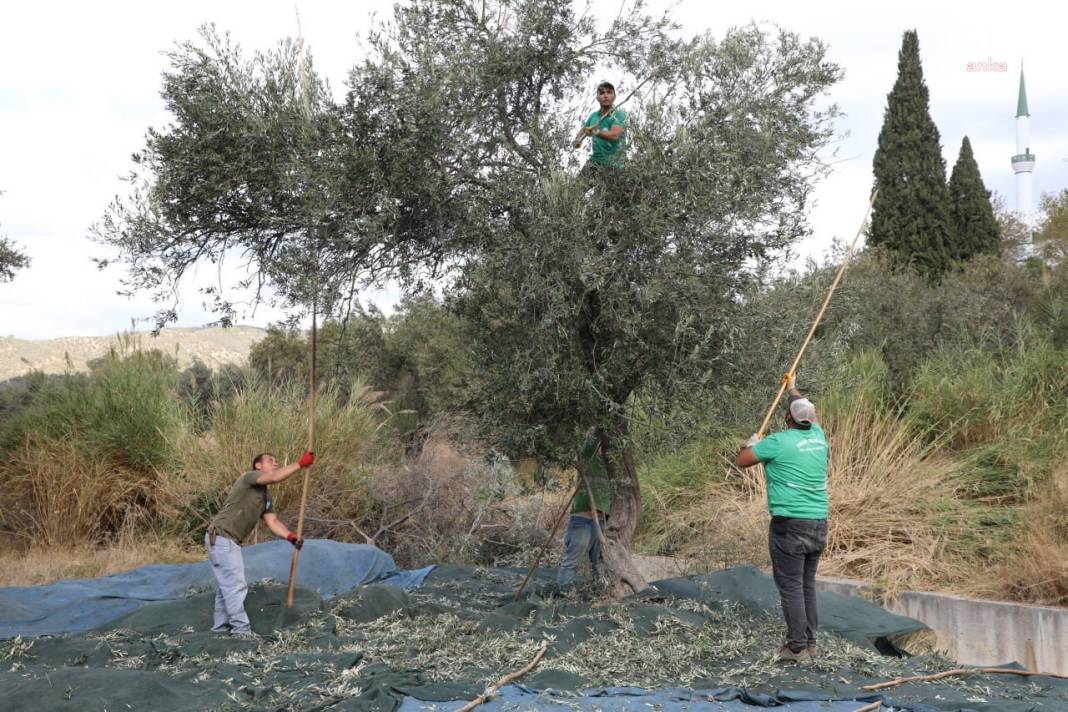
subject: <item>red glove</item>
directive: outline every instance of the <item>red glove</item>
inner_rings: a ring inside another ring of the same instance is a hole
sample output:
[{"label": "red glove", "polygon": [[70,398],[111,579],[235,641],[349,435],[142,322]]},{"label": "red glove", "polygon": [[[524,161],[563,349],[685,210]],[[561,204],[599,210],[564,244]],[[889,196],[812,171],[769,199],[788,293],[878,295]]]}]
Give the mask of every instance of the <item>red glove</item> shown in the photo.
[{"label": "red glove", "polygon": [[304,542],[303,538],[298,538],[292,531],[286,537],[289,542],[298,550],[302,549]]},{"label": "red glove", "polygon": [[311,466],[315,460],[315,456],[313,451],[305,451],[299,461],[299,467],[304,468]]}]

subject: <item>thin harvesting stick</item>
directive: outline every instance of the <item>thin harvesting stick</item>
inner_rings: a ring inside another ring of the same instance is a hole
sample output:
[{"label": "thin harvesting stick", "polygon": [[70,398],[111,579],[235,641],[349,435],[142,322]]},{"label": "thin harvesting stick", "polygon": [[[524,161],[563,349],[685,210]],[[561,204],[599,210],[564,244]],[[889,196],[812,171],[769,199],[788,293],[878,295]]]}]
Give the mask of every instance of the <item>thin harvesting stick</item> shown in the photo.
[{"label": "thin harvesting stick", "polygon": [[964,668],[954,669],[934,674],[899,678],[889,681],[865,686],[860,688],[869,691],[875,691],[911,682],[924,682],[940,680],[949,677],[976,674],[1002,674],[1022,676],[1027,677],[1040,676],[1063,679],[1068,679],[1068,676],[1059,674],[1007,668],[992,668]]},{"label": "thin harvesting stick", "polygon": [[513,600],[518,601],[521,594],[539,563],[548,546],[553,542],[560,525],[570,509],[572,503],[579,490],[579,486],[576,486],[555,522],[548,538],[539,551],[535,558],[519,588],[515,592]]},{"label": "thin harvesting stick", "polygon": [[[309,231],[309,242],[311,242],[313,277],[312,312],[312,321],[309,348],[309,399],[307,451],[314,451],[316,396],[317,299],[318,285],[318,264],[317,243],[313,237],[314,231]],[[300,82],[305,120],[310,122],[311,108],[304,57],[303,42],[298,14],[297,13]],[[302,491],[296,535],[298,540],[302,538],[309,484],[309,473],[306,468],[303,474]],[[292,608],[294,597],[296,572],[301,549],[293,548],[286,603],[287,608]]]},{"label": "thin harvesting stick", "polygon": [[[786,375],[794,374],[810,342],[851,259],[862,234],[878,192],[876,189],[872,195],[863,220],[851,245],[833,281],[818,313],[809,330],[806,337],[789,370]],[[763,438],[780,400],[788,385],[788,377],[784,377],[781,383],[777,394],[771,404],[757,433],[758,437]]]}]

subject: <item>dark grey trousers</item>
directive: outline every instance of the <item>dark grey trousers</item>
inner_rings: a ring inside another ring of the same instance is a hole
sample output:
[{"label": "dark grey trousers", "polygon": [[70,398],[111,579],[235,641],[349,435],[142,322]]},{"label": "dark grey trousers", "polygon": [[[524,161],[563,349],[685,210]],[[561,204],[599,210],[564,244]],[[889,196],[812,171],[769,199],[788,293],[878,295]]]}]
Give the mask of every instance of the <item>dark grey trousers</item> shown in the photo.
[{"label": "dark grey trousers", "polygon": [[787,627],[787,644],[792,651],[798,652],[815,643],[818,626],[818,612],[815,585],[815,578],[819,559],[826,545],[827,533],[827,521],[773,517],[769,528],[769,549],[775,582],[780,594],[782,608]]}]

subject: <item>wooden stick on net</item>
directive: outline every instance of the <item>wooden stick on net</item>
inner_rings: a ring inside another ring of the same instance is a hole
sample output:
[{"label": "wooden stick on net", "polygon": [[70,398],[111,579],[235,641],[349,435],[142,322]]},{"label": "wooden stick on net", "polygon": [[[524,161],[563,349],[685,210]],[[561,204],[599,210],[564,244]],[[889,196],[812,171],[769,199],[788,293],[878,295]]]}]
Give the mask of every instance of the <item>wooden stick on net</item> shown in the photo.
[{"label": "wooden stick on net", "polygon": [[884,689],[911,682],[923,682],[934,681],[954,676],[978,673],[987,674],[1008,674],[1020,676],[1044,676],[1068,680],[1068,676],[1051,673],[1005,668],[959,668],[928,675],[921,675],[896,679],[863,687],[864,690],[873,691]]},{"label": "wooden stick on net", "polygon": [[460,708],[457,712],[468,712],[492,698],[499,690],[499,689],[520,678],[532,670],[538,663],[546,651],[548,642],[543,642],[537,653],[531,662],[521,669],[503,676],[497,683],[487,688],[482,695]]},{"label": "wooden stick on net", "polygon": [[882,701],[877,701],[875,702],[860,708],[859,708],[853,712],[876,712],[882,708]]}]

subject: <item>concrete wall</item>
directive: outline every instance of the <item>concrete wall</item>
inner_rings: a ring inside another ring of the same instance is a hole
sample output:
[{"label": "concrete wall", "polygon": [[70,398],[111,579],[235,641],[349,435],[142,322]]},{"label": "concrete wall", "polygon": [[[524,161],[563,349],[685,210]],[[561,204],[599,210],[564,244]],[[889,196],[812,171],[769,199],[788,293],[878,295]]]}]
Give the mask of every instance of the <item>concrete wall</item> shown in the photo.
[{"label": "concrete wall", "polygon": [[[939,649],[952,659],[966,665],[994,665],[1015,661],[1032,670],[1068,675],[1068,609],[1026,605],[972,599],[946,594],[922,592],[905,592],[878,602],[889,611],[916,619],[924,623],[936,633]],[[872,589],[863,582],[818,576],[817,586],[821,589],[847,595],[858,595],[872,600]]]}]

